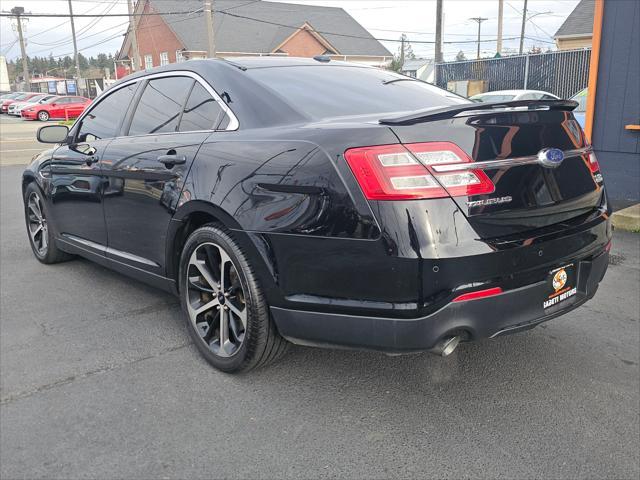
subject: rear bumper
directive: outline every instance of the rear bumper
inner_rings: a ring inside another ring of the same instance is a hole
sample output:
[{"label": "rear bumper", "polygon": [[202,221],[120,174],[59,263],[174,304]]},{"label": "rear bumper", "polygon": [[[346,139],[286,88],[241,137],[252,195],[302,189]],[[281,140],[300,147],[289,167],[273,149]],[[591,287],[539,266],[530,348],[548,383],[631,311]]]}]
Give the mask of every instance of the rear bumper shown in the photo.
[{"label": "rear bumper", "polygon": [[544,310],[543,303],[548,295],[548,283],[543,281],[506,291],[500,295],[470,301],[449,303],[435,312],[423,317],[406,319],[338,314],[333,313],[304,311],[272,307],[271,312],[281,335],[295,343],[309,345],[378,350],[397,353],[430,350],[440,339],[453,334],[463,334],[470,340],[489,338],[532,328],[538,324],[573,310],[594,296],[607,268],[609,255],[605,250],[587,258],[574,262],[577,266],[577,293],[572,297]]}]

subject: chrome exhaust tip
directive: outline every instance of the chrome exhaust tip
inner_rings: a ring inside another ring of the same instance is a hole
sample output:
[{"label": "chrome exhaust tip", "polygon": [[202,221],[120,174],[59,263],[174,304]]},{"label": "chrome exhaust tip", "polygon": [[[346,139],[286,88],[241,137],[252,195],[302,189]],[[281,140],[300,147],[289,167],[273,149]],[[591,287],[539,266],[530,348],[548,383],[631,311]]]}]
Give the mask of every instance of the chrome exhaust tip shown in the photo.
[{"label": "chrome exhaust tip", "polygon": [[461,340],[461,336],[454,336],[452,337],[447,337],[441,340],[437,343],[435,347],[430,350],[433,353],[440,356],[445,357],[453,353],[459,344]]}]

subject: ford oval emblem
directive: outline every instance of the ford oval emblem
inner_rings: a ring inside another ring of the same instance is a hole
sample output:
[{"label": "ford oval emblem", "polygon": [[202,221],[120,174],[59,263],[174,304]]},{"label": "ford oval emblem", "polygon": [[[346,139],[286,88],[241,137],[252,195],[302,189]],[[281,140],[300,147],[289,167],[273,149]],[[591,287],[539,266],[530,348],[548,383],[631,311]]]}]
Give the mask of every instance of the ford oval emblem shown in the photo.
[{"label": "ford oval emblem", "polygon": [[555,148],[546,148],[541,150],[538,154],[538,159],[539,163],[548,168],[556,168],[561,164],[564,159],[564,154],[562,150]]}]

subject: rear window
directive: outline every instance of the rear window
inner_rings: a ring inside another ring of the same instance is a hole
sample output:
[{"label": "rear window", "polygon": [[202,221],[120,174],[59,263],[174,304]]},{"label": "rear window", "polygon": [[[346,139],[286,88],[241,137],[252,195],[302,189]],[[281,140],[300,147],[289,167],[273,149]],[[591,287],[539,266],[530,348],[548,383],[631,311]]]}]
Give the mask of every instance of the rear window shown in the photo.
[{"label": "rear window", "polygon": [[369,68],[341,66],[295,66],[248,69],[247,73],[256,81],[275,92],[285,101],[298,111],[314,119],[343,116],[408,111],[469,102],[468,100],[429,84],[390,72]]}]

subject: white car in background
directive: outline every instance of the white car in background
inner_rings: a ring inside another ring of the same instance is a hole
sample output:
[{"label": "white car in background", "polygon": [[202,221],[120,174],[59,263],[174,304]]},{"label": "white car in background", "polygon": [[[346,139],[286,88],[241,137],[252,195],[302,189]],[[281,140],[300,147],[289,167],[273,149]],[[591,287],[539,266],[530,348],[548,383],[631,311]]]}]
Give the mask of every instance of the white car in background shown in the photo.
[{"label": "white car in background", "polygon": [[535,90],[502,90],[500,91],[496,91],[481,93],[472,96],[468,98],[473,101],[482,103],[495,102],[501,102],[523,100],[556,100],[560,98],[548,92]]},{"label": "white car in background", "polygon": [[15,102],[8,106],[7,114],[11,115],[20,117],[22,109],[30,107],[42,103],[58,95],[50,94],[41,94],[43,95],[38,95],[31,98],[27,101],[21,102]]}]

